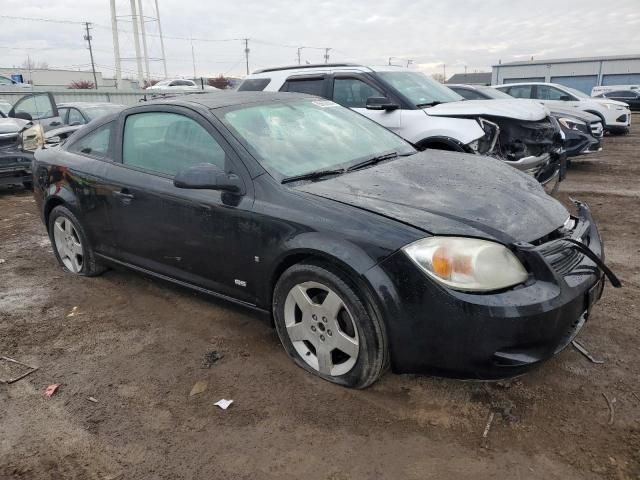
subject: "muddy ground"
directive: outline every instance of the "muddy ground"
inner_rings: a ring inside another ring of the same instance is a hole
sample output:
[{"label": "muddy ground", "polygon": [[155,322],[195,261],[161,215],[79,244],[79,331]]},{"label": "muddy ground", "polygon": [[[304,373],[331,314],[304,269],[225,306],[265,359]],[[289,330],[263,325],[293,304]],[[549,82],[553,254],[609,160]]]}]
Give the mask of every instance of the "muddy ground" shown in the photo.
[{"label": "muddy ground", "polygon": [[[350,391],[312,377],[289,361],[268,323],[250,312],[126,271],[113,270],[98,278],[75,278],[60,271],[29,192],[0,189],[0,277],[0,354],[40,367],[38,371],[12,385],[0,384],[0,479],[360,479],[379,478],[402,479],[640,479],[640,351],[638,333],[640,313],[640,114],[630,135],[606,138],[604,152],[575,161],[557,196],[566,202],[569,195],[590,203],[606,242],[608,264],[623,278],[625,289],[608,288],[579,338],[605,364],[594,364],[570,347],[535,371],[509,384],[465,382],[390,373],[367,391]],[[225,355],[210,368],[202,368],[204,355],[214,350]],[[202,380],[209,382],[205,392],[189,397],[192,386]],[[221,397],[235,401],[226,412],[213,405]],[[51,399],[44,396],[45,388],[54,382],[62,385]],[[496,413],[486,440],[481,439],[491,411]],[[603,393],[615,401],[613,423]]]}]

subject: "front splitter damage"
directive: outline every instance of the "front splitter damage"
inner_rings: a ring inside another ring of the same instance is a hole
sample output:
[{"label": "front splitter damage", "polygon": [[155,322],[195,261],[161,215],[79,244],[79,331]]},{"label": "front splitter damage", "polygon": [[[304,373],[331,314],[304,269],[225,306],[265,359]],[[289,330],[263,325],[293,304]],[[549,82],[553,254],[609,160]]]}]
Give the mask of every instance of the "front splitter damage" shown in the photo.
[{"label": "front splitter damage", "polygon": [[526,121],[504,118],[491,118],[500,128],[491,155],[524,172],[535,177],[541,184],[556,183],[563,179],[564,175],[563,163],[564,157],[562,146],[563,141],[560,128],[556,120],[552,116],[538,121]]}]

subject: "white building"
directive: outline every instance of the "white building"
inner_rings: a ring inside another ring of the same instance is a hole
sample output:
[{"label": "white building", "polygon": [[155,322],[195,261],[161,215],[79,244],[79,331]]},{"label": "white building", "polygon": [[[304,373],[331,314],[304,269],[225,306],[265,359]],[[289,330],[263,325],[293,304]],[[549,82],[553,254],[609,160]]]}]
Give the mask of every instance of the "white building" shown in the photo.
[{"label": "white building", "polygon": [[492,85],[521,82],[552,82],[576,88],[590,95],[593,86],[602,85],[640,84],[640,55],[623,55],[617,56],[590,57],[523,61],[503,63],[492,66]]},{"label": "white building", "polygon": [[[45,89],[66,89],[73,81],[85,81],[94,82],[93,72],[85,70],[80,71],[76,70],[50,69],[30,69],[19,67],[4,68],[0,67],[0,75],[7,77],[17,74],[21,74],[25,83],[30,83],[40,90]],[[96,71],[96,76],[98,88],[103,88],[109,90],[115,89],[115,79],[109,78],[104,78],[101,72]],[[123,79],[119,89],[129,90],[133,89],[137,89],[137,82],[125,79]]]}]

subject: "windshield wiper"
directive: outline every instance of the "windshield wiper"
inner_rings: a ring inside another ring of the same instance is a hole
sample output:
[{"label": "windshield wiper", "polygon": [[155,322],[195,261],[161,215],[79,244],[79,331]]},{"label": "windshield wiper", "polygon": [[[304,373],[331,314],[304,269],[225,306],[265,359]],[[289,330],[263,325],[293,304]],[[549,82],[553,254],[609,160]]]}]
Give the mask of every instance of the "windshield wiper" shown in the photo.
[{"label": "windshield wiper", "polygon": [[424,103],[418,104],[415,105],[418,107],[422,107],[435,106],[446,102],[437,101],[433,101],[431,102]]},{"label": "windshield wiper", "polygon": [[338,175],[346,172],[344,169],[328,169],[326,170],[319,170],[293,176],[286,177],[280,182],[283,184],[301,180],[320,178],[325,176],[334,175]]},{"label": "windshield wiper", "polygon": [[395,158],[399,156],[398,152],[390,152],[390,153],[379,155],[360,162],[353,165],[348,168],[347,171],[352,171],[376,164],[380,162],[388,159]]}]

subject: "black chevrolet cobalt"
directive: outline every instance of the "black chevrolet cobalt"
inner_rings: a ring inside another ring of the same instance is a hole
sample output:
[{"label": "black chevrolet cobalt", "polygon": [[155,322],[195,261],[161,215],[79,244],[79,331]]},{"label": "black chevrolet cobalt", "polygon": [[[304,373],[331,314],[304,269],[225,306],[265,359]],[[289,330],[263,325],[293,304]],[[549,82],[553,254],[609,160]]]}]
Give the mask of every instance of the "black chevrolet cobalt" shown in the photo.
[{"label": "black chevrolet cobalt", "polygon": [[533,179],[494,159],[436,150],[417,152],[410,144],[373,122],[330,101],[301,94],[241,92],[185,96],[150,102],[92,122],[61,145],[38,150],[33,167],[35,197],[61,267],[74,275],[99,275],[109,265],[120,265],[272,315],[277,333],[287,353],[303,368],[327,380],[357,389],[370,385],[390,367],[395,372],[421,372],[461,378],[496,379],[519,374],[562,350],[577,335],[602,292],[605,267],[600,236],[587,206],[578,202],[572,215]]}]

